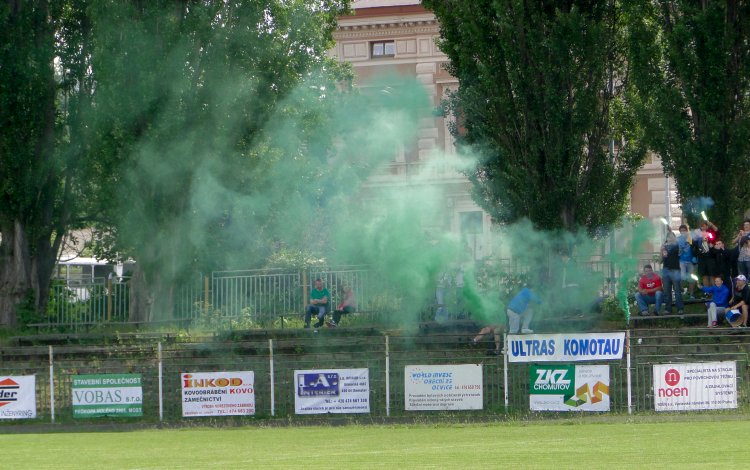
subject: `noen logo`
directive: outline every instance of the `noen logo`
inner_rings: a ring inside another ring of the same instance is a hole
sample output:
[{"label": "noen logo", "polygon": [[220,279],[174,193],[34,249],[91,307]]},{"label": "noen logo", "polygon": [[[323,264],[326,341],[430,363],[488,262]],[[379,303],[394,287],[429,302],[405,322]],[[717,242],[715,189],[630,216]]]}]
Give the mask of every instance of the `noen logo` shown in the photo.
[{"label": "noen logo", "polygon": [[20,385],[8,377],[7,379],[0,381],[0,407],[17,402]]},{"label": "noen logo", "polygon": [[298,396],[303,397],[328,396],[339,396],[339,377],[338,373],[313,373],[311,374],[297,374],[297,390]]},{"label": "noen logo", "polygon": [[675,387],[680,383],[681,377],[679,372],[675,369],[669,369],[664,375],[664,380],[668,387],[666,388],[659,388],[656,392],[658,397],[686,397],[689,395],[689,391],[687,387]]},{"label": "noen logo", "polygon": [[674,369],[669,369],[665,374],[664,378],[666,383],[670,386],[674,386],[678,384],[680,380],[680,375],[678,371]]}]

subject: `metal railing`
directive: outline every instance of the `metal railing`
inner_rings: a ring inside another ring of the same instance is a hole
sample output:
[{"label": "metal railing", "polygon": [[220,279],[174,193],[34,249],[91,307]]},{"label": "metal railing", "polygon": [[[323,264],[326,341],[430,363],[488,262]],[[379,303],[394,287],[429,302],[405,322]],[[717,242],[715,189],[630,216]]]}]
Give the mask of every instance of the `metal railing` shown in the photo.
[{"label": "metal railing", "polygon": [[[281,270],[258,270],[216,271],[207,276],[199,275],[177,287],[173,311],[170,317],[180,320],[195,320],[205,316],[221,319],[243,319],[260,324],[303,313],[313,281],[320,277],[331,294],[333,308],[340,301],[345,283],[354,289],[360,312],[392,311],[398,307],[396,296],[387,295],[388,286],[365,266],[336,266],[332,267],[318,267],[296,272]],[[69,326],[110,322],[127,322],[129,317],[130,284],[127,279],[101,279],[88,282],[77,280],[71,284],[57,279],[50,289],[50,301],[46,323],[52,325],[65,325]],[[613,295],[622,281],[623,272],[616,264],[606,260],[595,259],[578,265],[600,274],[603,282],[601,292],[603,296]],[[521,268],[511,259],[498,260],[498,267],[508,272],[520,272]],[[637,258],[633,264],[639,272],[646,263],[654,264],[654,269],[660,269],[647,254]],[[428,309],[434,298],[425,303]]]}]

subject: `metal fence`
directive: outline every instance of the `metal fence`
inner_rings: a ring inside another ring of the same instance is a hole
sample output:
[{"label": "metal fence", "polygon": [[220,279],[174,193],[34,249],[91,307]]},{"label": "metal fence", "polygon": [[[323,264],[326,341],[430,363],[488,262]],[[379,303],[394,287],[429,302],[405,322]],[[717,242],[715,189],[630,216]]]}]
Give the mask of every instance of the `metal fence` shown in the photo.
[{"label": "metal fence", "polygon": [[[333,306],[340,300],[344,283],[350,285],[356,294],[360,312],[372,314],[378,311],[392,311],[398,307],[394,296],[384,295],[388,288],[382,279],[378,279],[366,266],[339,266],[317,268],[296,272],[277,270],[215,271],[206,276],[198,275],[176,287],[174,313],[167,316],[182,320],[195,320],[207,315],[217,319],[235,319],[242,318],[261,326],[267,326],[282,318],[301,315],[314,280],[321,277],[330,292]],[[73,285],[60,280],[53,283],[50,294],[49,314],[43,323],[69,326],[128,321],[130,286],[129,279],[105,279],[87,281],[76,281]],[[601,273],[602,283],[601,293],[605,296],[614,295],[623,276],[622,269],[610,261],[595,259],[582,264],[593,272]],[[649,255],[642,255],[631,263],[640,271],[645,264],[654,263]],[[500,266],[512,272],[521,269],[511,260],[501,260]]]},{"label": "metal fence", "polygon": [[[405,411],[405,365],[481,364],[483,374],[483,405],[481,410],[452,412],[469,417],[550,414],[529,411],[529,364],[508,364],[508,389],[505,389],[503,356],[487,356],[484,350],[470,345],[466,333],[383,335],[363,330],[336,329],[314,334],[292,333],[271,340],[260,335],[179,343],[175,337],[161,337],[158,342],[144,339],[113,345],[75,345],[7,347],[0,348],[0,376],[36,375],[37,419],[0,421],[0,426],[10,426],[33,422],[68,422],[91,423],[90,419],[72,419],[71,378],[77,374],[132,373],[142,374],[144,415],[136,420],[178,422],[184,420],[196,421],[202,418],[182,418],[180,373],[205,371],[254,371],[256,416],[220,418],[238,421],[269,418],[285,418],[297,420],[328,420],[330,415],[295,415],[294,370],[364,368],[369,370],[370,417],[435,416],[439,411]],[[735,361],[737,366],[737,399],[740,410],[747,410],[750,403],[750,333],[736,330],[719,331],[696,328],[677,330],[630,330],[630,367],[626,357],[616,361],[598,361],[610,365],[610,411],[617,413],[645,413],[654,411],[652,367],[656,364]],[[131,422],[134,418],[101,418],[118,422]]]}]

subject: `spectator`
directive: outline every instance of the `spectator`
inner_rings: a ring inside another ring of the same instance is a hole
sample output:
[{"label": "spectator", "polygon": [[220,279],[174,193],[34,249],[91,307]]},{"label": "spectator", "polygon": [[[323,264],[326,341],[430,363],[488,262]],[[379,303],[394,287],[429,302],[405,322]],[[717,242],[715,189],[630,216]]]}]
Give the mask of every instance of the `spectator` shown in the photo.
[{"label": "spectator", "polygon": [[348,314],[356,311],[356,299],[352,289],[347,283],[342,285],[343,298],[336,308],[336,309],[333,313],[333,318],[331,322],[329,322],[328,326],[333,327],[337,327],[341,317],[344,314]]},{"label": "spectator", "polygon": [[702,284],[705,288],[710,286],[710,277],[715,270],[713,263],[714,260],[709,256],[709,249],[714,246],[714,242],[719,239],[717,227],[709,221],[701,221],[701,228],[694,232],[693,241],[693,254],[697,257],[698,265],[698,272],[702,279]]},{"label": "spectator", "polygon": [[678,237],[680,271],[681,279],[687,282],[688,292],[689,298],[693,298],[694,296],[696,282],[692,278],[694,264],[693,263],[694,258],[691,247],[692,242],[692,238],[689,231],[688,226],[683,224],[679,228],[680,235]]},{"label": "spectator", "polygon": [[542,302],[530,288],[524,287],[510,302],[506,310],[509,324],[509,334],[518,334],[520,326],[520,332],[524,334],[530,334],[534,331],[528,328],[533,318],[534,312],[530,305],[532,302],[536,304],[541,304]]},{"label": "spectator", "polygon": [[733,247],[730,252],[731,254],[731,262],[730,266],[731,270],[731,276],[733,277],[740,274],[737,270],[738,259],[741,241],[744,237],[750,236],[750,220],[747,219],[741,224],[740,229],[731,242]]},{"label": "spectator", "polygon": [[738,275],[742,275],[746,277],[750,276],[750,235],[741,238],[738,247],[739,248],[738,257],[737,269]]},{"label": "spectator", "polygon": [[679,315],[683,314],[684,307],[682,297],[679,257],[679,248],[675,234],[670,230],[661,251],[662,257],[662,279],[664,292],[665,314],[672,314],[672,291],[674,291],[675,301]]},{"label": "spectator", "polygon": [[714,247],[709,250],[710,255],[714,261],[714,266],[715,270],[713,274],[715,276],[720,276],[727,287],[731,285],[731,252],[725,248],[724,242],[720,240],[716,240]]},{"label": "spectator", "polygon": [[712,296],[710,302],[706,302],[708,318],[708,327],[715,328],[718,324],[718,319],[720,316],[724,316],[726,310],[729,305],[730,292],[729,288],[725,285],[721,276],[714,276],[714,285],[710,287],[702,287],[700,288],[703,292]]},{"label": "spectator", "polygon": [[735,279],[735,285],[733,290],[732,297],[729,302],[729,306],[726,310],[739,310],[741,314],[740,319],[730,325],[734,327],[747,327],[748,311],[748,307],[750,304],[750,289],[747,284],[747,278],[743,275],[739,274]]},{"label": "spectator", "polygon": [[650,315],[649,310],[649,305],[654,303],[657,316],[661,307],[663,294],[662,287],[662,281],[658,274],[654,273],[651,264],[644,265],[644,273],[639,281],[638,291],[635,298],[641,315],[646,316]]},{"label": "spectator", "polygon": [[500,319],[497,319],[497,321],[489,325],[482,328],[472,340],[472,344],[477,345],[486,334],[492,334],[494,338],[495,349],[488,351],[488,354],[499,355],[501,354],[501,335],[503,330],[503,326]]},{"label": "spectator", "polygon": [[305,323],[304,328],[310,328],[311,315],[315,314],[318,318],[318,322],[312,326],[317,328],[323,325],[326,312],[327,312],[330,300],[330,293],[323,285],[323,280],[319,278],[314,281],[314,287],[310,293],[310,302],[306,309],[305,318]]}]

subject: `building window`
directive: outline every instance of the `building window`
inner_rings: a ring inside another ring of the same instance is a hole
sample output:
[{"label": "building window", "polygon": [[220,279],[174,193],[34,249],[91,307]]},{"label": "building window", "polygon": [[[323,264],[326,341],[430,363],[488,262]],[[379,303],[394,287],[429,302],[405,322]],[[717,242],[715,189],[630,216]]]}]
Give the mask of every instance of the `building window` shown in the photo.
[{"label": "building window", "polygon": [[396,48],[395,41],[379,41],[371,43],[371,57],[391,57],[395,56]]}]

